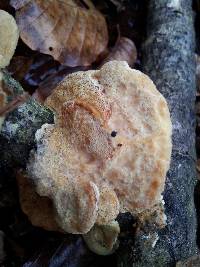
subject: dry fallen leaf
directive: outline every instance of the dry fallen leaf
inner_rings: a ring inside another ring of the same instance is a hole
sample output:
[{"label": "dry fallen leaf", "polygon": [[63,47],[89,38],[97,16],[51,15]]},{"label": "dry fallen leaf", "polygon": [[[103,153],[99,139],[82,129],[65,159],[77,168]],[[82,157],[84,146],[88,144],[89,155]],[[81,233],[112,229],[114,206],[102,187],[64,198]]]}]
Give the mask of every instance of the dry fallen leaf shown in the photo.
[{"label": "dry fallen leaf", "polygon": [[32,63],[33,63],[33,57],[27,56],[14,56],[11,61],[7,69],[9,73],[14,79],[18,81],[22,81],[30,68]]},{"label": "dry fallen leaf", "polygon": [[16,18],[20,31],[20,35],[22,39],[31,49],[40,51],[40,52],[51,55],[62,64],[73,67],[82,65],[85,66],[89,65],[94,62],[98,55],[102,53],[106,48],[108,40],[108,35],[106,22],[102,14],[98,12],[90,1],[56,0],[47,1],[37,0],[11,0],[11,5],[17,10],[16,14]]},{"label": "dry fallen leaf", "polygon": [[[77,71],[86,70],[89,68],[87,67],[77,67],[71,68],[73,67],[60,66],[62,67],[58,70],[53,72],[53,74],[48,77],[41,82],[33,95],[34,98],[41,103],[44,103],[45,99],[51,94],[53,90],[58,84],[60,82],[64,79],[65,76],[71,73],[73,73]],[[44,78],[44,75],[43,76]]]},{"label": "dry fallen leaf", "polygon": [[[41,75],[44,80],[39,83],[39,87],[38,87],[33,95],[34,98],[38,101],[42,103],[44,102],[46,98],[50,95],[52,91],[65,76],[71,73],[82,70],[88,70],[89,67],[77,67],[71,68],[73,67],[60,66],[59,68],[55,68],[55,71],[51,69],[50,68],[51,75],[46,78],[44,78],[44,74],[42,71],[42,75]],[[99,67],[103,65],[105,63],[112,60],[125,61],[132,67],[135,63],[137,59],[137,50],[135,45],[133,41],[128,38],[124,37],[120,37],[122,38],[119,38],[115,45],[110,52],[106,56],[103,61],[101,60],[102,62]],[[34,70],[31,70],[31,75],[33,75]],[[47,61],[47,66],[49,66],[49,61]],[[36,77],[38,76],[38,72],[36,72]],[[46,69],[43,65],[43,67],[46,72]],[[39,67],[37,66],[36,70]]]},{"label": "dry fallen leaf", "polygon": [[126,61],[129,65],[129,66],[133,66],[137,59],[137,51],[136,47],[134,43],[131,39],[124,37],[120,37],[118,41],[116,43],[114,47],[108,55],[103,61],[101,65],[105,64],[107,62],[114,60],[122,61]]},{"label": "dry fallen leaf", "polygon": [[21,207],[24,213],[26,214],[33,225],[43,228],[50,231],[57,231],[62,232],[55,220],[54,214],[53,205],[51,200],[45,197],[40,197],[35,191],[33,185],[32,185],[30,180],[23,171],[19,171],[17,174],[17,179],[19,191],[19,196]]}]

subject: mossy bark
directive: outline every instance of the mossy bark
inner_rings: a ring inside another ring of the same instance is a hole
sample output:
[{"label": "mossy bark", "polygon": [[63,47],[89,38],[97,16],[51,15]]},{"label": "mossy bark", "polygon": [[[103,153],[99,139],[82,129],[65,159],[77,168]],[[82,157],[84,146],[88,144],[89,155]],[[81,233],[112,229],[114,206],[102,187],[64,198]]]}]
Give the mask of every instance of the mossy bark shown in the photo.
[{"label": "mossy bark", "polygon": [[170,169],[167,176],[164,194],[165,207],[167,218],[167,226],[162,230],[157,232],[159,238],[156,244],[147,241],[151,239],[148,232],[148,224],[145,230],[140,232],[132,244],[126,247],[120,255],[119,266],[128,267],[137,266],[142,267],[153,266],[157,267],[174,266],[177,261],[182,260],[191,256],[196,253],[197,248],[196,241],[196,213],[194,203],[194,189],[196,182],[195,159],[196,161],[195,148],[195,119],[194,108],[196,88],[195,81],[195,68],[194,47],[195,41],[193,23],[192,0],[150,0],[148,3],[147,36],[144,46],[144,61],[143,59],[144,72],[149,75],[156,85],[158,89],[166,98],[169,106],[173,127],[173,149]]},{"label": "mossy bark", "polygon": [[[53,116],[52,112],[48,109],[42,106],[37,102],[34,99],[30,98],[27,102],[21,105],[13,111],[8,114],[5,119],[0,133],[0,168],[1,174],[6,173],[13,172],[14,168],[24,167],[28,158],[30,151],[34,146],[35,142],[35,132],[45,123],[53,123]],[[10,94],[8,97],[8,102],[18,95],[23,94],[23,89],[18,82],[13,79],[6,73],[4,73],[3,78],[6,87],[8,87]]]}]

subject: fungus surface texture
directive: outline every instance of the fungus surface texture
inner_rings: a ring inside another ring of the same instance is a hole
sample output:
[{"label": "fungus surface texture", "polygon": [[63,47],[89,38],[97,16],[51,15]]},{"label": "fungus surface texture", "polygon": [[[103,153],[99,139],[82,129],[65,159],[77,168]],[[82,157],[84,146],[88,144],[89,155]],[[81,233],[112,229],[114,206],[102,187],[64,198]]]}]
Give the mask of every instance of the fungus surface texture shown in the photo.
[{"label": "fungus surface texture", "polygon": [[171,122],[168,107],[164,98],[158,91],[149,77],[139,71],[130,68],[126,62],[116,61],[111,61],[102,66],[100,70],[94,70],[77,72],[67,76],[55,89],[47,99],[45,104],[55,112],[55,124],[45,124],[36,132],[37,148],[31,155],[27,168],[28,174],[35,184],[37,193],[41,196],[47,196],[52,200],[56,213],[57,222],[64,231],[76,234],[86,234],[95,224],[106,225],[115,220],[119,212],[129,211],[133,214],[138,214],[153,209],[162,202],[162,195],[164,189],[166,173],[169,168],[171,153]]},{"label": "fungus surface texture", "polygon": [[17,44],[19,36],[19,31],[16,23],[14,17],[5,11],[4,10],[0,10],[0,68],[3,68],[9,65],[11,59],[14,54]]}]

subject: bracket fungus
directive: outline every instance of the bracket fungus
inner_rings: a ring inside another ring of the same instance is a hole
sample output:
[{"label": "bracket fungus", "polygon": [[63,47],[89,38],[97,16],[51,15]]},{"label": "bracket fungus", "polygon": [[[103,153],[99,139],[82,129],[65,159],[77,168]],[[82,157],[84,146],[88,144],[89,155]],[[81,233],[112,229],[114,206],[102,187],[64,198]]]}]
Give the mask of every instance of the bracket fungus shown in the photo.
[{"label": "bracket fungus", "polygon": [[169,167],[171,154],[171,122],[168,107],[164,98],[157,90],[150,78],[139,71],[130,68],[126,62],[120,61],[111,61],[102,66],[100,70],[80,71],[67,76],[55,89],[45,102],[48,107],[55,112],[55,124],[45,124],[36,132],[37,150],[32,152],[27,167],[28,174],[35,184],[37,193],[41,196],[49,197],[53,202],[56,213],[56,218],[59,226],[66,232],[77,234],[86,234],[94,227],[109,225],[117,217],[118,213],[128,211],[135,215],[151,210],[155,210],[155,206],[162,202],[162,193],[164,189],[166,173]]},{"label": "bracket fungus", "polygon": [[105,225],[94,225],[90,231],[87,234],[83,235],[83,237],[90,250],[100,255],[108,255],[113,253],[118,247],[119,243],[117,239],[120,232],[120,228],[118,222],[112,220],[109,224]]},{"label": "bracket fungus", "polygon": [[3,74],[1,71],[1,69],[9,65],[11,59],[15,51],[17,44],[19,36],[19,33],[17,25],[13,16],[3,10],[0,10],[0,130],[1,132],[2,125],[5,117],[2,111],[2,109],[6,106],[7,102],[7,94],[4,92],[3,87]]},{"label": "bracket fungus", "polygon": [[1,35],[0,44],[0,68],[3,68],[9,65],[11,59],[15,51],[17,44],[19,36],[19,31],[16,23],[14,17],[5,11],[4,10],[0,10],[0,37]]}]

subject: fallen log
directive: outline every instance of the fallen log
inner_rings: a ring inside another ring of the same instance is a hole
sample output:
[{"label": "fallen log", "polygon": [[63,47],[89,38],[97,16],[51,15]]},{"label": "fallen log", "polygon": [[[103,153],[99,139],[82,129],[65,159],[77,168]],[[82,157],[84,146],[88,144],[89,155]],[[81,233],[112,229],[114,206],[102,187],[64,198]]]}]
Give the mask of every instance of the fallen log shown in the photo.
[{"label": "fallen log", "polygon": [[147,37],[143,47],[144,52],[143,59],[144,72],[149,75],[156,85],[158,89],[166,98],[170,109],[173,126],[173,151],[172,155],[171,166],[167,176],[164,194],[165,208],[167,219],[167,226],[162,230],[155,232],[151,232],[146,224],[136,235],[134,242],[130,243],[122,249],[119,259],[119,266],[137,266],[141,267],[152,266],[174,266],[176,262],[192,256],[197,251],[196,238],[196,213],[194,203],[194,189],[196,182],[195,159],[195,119],[194,108],[196,88],[195,81],[195,67],[194,46],[195,42],[194,35],[192,5],[192,0],[150,0],[148,6],[147,31]]}]

